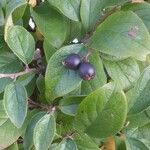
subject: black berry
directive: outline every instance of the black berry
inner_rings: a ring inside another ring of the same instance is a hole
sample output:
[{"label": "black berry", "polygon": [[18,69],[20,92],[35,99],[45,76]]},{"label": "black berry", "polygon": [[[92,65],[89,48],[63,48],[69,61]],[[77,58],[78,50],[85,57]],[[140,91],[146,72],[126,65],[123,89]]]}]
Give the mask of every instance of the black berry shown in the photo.
[{"label": "black berry", "polygon": [[85,62],[81,63],[81,64],[79,68],[79,73],[80,77],[84,80],[90,80],[94,78],[95,76],[95,70],[93,65],[88,62]]},{"label": "black berry", "polygon": [[63,62],[62,62],[64,66],[68,68],[73,70],[77,70],[81,62],[81,57],[77,54],[73,54],[75,53],[68,55],[64,60]]}]

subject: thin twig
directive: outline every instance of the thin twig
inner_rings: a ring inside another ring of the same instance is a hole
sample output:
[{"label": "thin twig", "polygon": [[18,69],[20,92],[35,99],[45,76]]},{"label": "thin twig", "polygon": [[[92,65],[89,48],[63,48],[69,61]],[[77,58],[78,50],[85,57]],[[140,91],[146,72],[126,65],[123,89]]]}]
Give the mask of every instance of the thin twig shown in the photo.
[{"label": "thin twig", "polygon": [[57,106],[51,105],[47,105],[39,103],[38,103],[34,101],[29,98],[28,101],[30,109],[31,108],[37,108],[47,111],[47,113],[53,113],[57,110]]},{"label": "thin twig", "polygon": [[29,104],[32,108],[41,108],[43,110],[48,110],[48,106],[43,104],[38,103],[34,101],[29,98],[28,100]]},{"label": "thin twig", "polygon": [[25,71],[16,73],[8,74],[0,74],[0,78],[8,77],[14,79],[20,76],[37,70],[35,68],[33,69],[28,69],[30,68],[26,69]]},{"label": "thin twig", "polygon": [[85,59],[88,61],[90,55],[92,54],[93,50],[92,48],[89,48],[86,56]]},{"label": "thin twig", "polygon": [[67,133],[61,137],[65,138],[69,138],[72,139],[74,134],[77,132],[75,131],[73,131],[71,132]]},{"label": "thin twig", "polygon": [[37,107],[42,107],[41,104],[37,103],[30,99],[29,98],[29,102],[32,106],[33,105]]}]

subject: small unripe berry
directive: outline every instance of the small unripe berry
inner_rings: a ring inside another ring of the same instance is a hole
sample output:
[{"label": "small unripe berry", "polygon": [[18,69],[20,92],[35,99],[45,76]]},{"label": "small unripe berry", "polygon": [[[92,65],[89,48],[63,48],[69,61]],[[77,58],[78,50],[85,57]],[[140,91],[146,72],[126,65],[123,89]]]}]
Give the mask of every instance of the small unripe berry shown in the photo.
[{"label": "small unripe berry", "polygon": [[73,70],[77,70],[81,62],[81,57],[77,54],[73,53],[69,55],[63,60],[62,64],[65,66],[65,67]]},{"label": "small unripe berry", "polygon": [[95,76],[95,70],[93,65],[88,62],[85,62],[81,63],[81,64],[79,68],[79,73],[80,77],[84,80],[90,80],[94,78]]}]

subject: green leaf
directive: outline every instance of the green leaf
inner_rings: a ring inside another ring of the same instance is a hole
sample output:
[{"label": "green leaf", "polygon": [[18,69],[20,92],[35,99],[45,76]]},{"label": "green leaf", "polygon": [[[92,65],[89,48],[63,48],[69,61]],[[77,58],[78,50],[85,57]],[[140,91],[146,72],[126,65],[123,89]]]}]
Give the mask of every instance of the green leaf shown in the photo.
[{"label": "green leaf", "polygon": [[84,134],[79,134],[75,135],[74,139],[76,143],[79,150],[99,150],[99,147],[98,146],[88,135]]},{"label": "green leaf", "polygon": [[0,145],[0,149],[3,149],[14,143],[19,137],[23,132],[22,129],[23,128],[17,129],[8,119],[4,124],[0,126],[0,133],[1,131],[0,138],[0,142],[1,140]]},{"label": "green leaf", "polygon": [[[74,117],[72,116],[66,115],[61,112],[58,112],[57,117],[57,123],[58,121],[57,126],[57,134],[60,135],[66,135],[66,133],[72,133],[76,130],[73,128],[73,123]],[[58,124],[59,123],[61,124]]]},{"label": "green leaf", "polygon": [[81,83],[76,89],[65,95],[65,97],[73,97],[74,95],[74,97],[83,95],[81,93]]},{"label": "green leaf", "polygon": [[109,89],[103,87],[95,91],[85,98],[81,103],[77,111],[77,116],[76,114],[74,125],[76,130],[87,133],[89,136],[99,138],[104,138],[115,134],[119,131],[120,131],[124,124],[126,118],[127,110],[127,105],[126,98],[123,92],[114,92],[111,94]]},{"label": "green leaf", "polygon": [[79,21],[80,4],[80,0],[62,0],[64,1],[58,0],[48,0],[48,1],[51,5],[55,7],[63,14],[70,19],[75,21]]},{"label": "green leaf", "polygon": [[0,95],[0,99],[3,99],[3,94],[5,93],[1,93]]},{"label": "green leaf", "polygon": [[85,29],[87,30],[89,29],[90,31],[93,27],[94,29],[94,26],[100,17],[101,16],[100,11],[101,1],[97,0],[81,0],[81,11],[80,9],[81,20]]},{"label": "green leaf", "polygon": [[31,73],[27,73],[21,76],[19,76],[16,82],[22,84],[23,86],[27,86],[32,80],[35,76],[35,72],[29,72]]},{"label": "green leaf", "polygon": [[[22,6],[25,6],[26,8],[27,2],[26,0],[9,0],[9,2],[8,0],[6,4],[5,2],[6,8],[6,14],[5,29],[5,41],[9,35],[8,34],[8,29],[13,26],[13,22],[12,13],[18,8]],[[22,13],[19,13],[18,16],[21,17],[22,15]]]},{"label": "green leaf", "polygon": [[16,82],[17,82],[23,85],[24,86],[25,86],[28,96],[29,98],[31,96],[35,88],[36,82],[36,80],[35,75],[36,75],[34,71],[23,75],[19,77],[18,78]]},{"label": "green leaf", "polygon": [[100,57],[98,52],[94,51],[93,52],[90,56],[89,62],[93,65],[96,71],[96,74],[94,79],[93,80],[86,82],[88,81],[83,81],[82,84],[82,95],[87,95],[101,87],[105,84],[106,84],[107,81],[105,72],[104,71],[104,70],[101,58]]},{"label": "green leaf", "polygon": [[4,124],[8,119],[8,117],[6,113],[3,105],[3,101],[1,99],[0,104],[0,126]]},{"label": "green leaf", "polygon": [[0,42],[1,40],[0,45],[0,50],[3,50],[4,46],[6,45],[4,40],[4,36],[3,29],[4,28],[0,27]]},{"label": "green leaf", "polygon": [[29,120],[30,120],[30,116],[31,117],[33,112],[29,113],[21,129],[20,127],[19,129],[13,125],[9,119],[2,125],[0,127],[0,149],[4,149],[9,146],[13,144],[15,142],[16,142],[19,137],[23,134],[25,130]]},{"label": "green leaf", "polygon": [[17,8],[12,14],[12,18],[14,23],[16,23],[18,20],[19,22],[19,20],[23,15],[25,11],[27,5],[22,5],[22,6]]},{"label": "green leaf", "polygon": [[27,73],[19,77],[18,78],[16,82],[22,84],[26,89],[28,96],[29,97],[32,95],[35,88],[36,82],[36,75],[35,77],[36,73],[37,72],[33,71],[29,73]]},{"label": "green leaf", "polygon": [[98,50],[103,53],[117,57],[121,59],[132,57],[136,58],[140,60],[144,60],[146,59],[146,55],[150,53],[150,36],[148,31],[146,27],[140,18],[134,13],[130,11],[122,12],[124,11],[120,11],[115,13],[110,16],[100,25],[98,27],[88,43],[89,47]]},{"label": "green leaf", "polygon": [[150,148],[150,135],[149,137],[150,129],[150,123],[147,124],[143,126],[138,128],[134,128],[131,130],[129,130],[125,131],[126,136],[126,140],[125,143],[126,141],[127,150],[149,150]]},{"label": "green leaf", "polygon": [[109,55],[107,54],[102,53],[100,54],[103,59],[110,61],[119,61],[124,60],[122,57]]},{"label": "green leaf", "polygon": [[3,52],[0,52],[0,73],[4,73],[5,74],[10,73],[14,73],[18,72],[22,69],[22,65],[20,61],[18,59],[13,53],[5,51],[1,51]]},{"label": "green leaf", "polygon": [[146,144],[141,141],[137,139],[131,138],[126,138],[126,149],[129,150],[149,150],[150,148],[146,145],[144,145]]},{"label": "green leaf", "polygon": [[2,93],[5,89],[5,87],[13,81],[11,78],[6,78],[5,76],[4,78],[0,78],[0,93]]},{"label": "green leaf", "polygon": [[1,6],[4,10],[6,6],[6,0],[1,0],[0,3]]},{"label": "green leaf", "polygon": [[75,116],[77,111],[77,109],[79,105],[83,99],[84,98],[86,97],[84,96],[80,96],[78,97],[67,97],[60,100],[59,104],[59,108],[63,113],[68,115]]},{"label": "green leaf", "polygon": [[47,3],[45,2],[38,7],[31,9],[31,15],[32,15],[35,22],[38,27],[38,28],[43,35],[50,44],[54,47],[59,48],[64,42],[65,41],[68,30],[68,24],[65,18],[54,9]]},{"label": "green leaf", "polygon": [[127,118],[128,123],[129,121],[129,125],[126,127],[129,129],[143,126],[149,123],[150,121],[150,106],[149,108],[142,112],[137,114],[131,115],[130,114]]},{"label": "green leaf", "polygon": [[71,139],[67,138],[68,139],[64,139],[57,147],[56,145],[56,150],[77,150],[77,146],[75,142]]},{"label": "green leaf", "polygon": [[22,76],[20,76],[20,79],[19,77],[17,81],[21,80],[20,81],[23,86],[25,86],[25,87],[27,91],[28,97],[29,97],[33,94],[36,84],[36,79],[35,72],[31,72]]},{"label": "green leaf", "polygon": [[4,24],[4,16],[3,11],[1,5],[0,8],[0,26],[3,26]]},{"label": "green leaf", "polygon": [[25,89],[21,84],[17,83],[13,82],[15,83],[12,83],[6,86],[4,94],[4,106],[7,114],[10,119],[14,125],[18,128],[20,128],[23,124],[25,120],[25,118],[27,114],[27,93]]},{"label": "green leaf", "polygon": [[84,36],[85,32],[83,29],[82,24],[81,22],[70,21],[70,27],[66,42],[69,42],[67,43],[73,42],[74,39],[78,39],[80,42],[80,39]]},{"label": "green leaf", "polygon": [[18,8],[23,5],[27,5],[27,1],[25,0],[10,0],[7,2],[6,9],[6,18],[7,18]]},{"label": "green leaf", "polygon": [[112,1],[108,0],[81,0],[81,7],[80,11],[81,19],[83,25],[86,30],[92,30],[98,21],[99,20],[100,20],[103,14],[102,9],[103,11],[103,8],[114,5],[120,4],[125,2],[127,0],[110,0]]},{"label": "green leaf", "polygon": [[141,2],[143,3],[134,3],[130,4],[132,3],[127,3],[126,5],[122,7],[122,10],[126,10],[126,11],[130,10],[137,14],[142,20],[146,26],[150,33],[150,17],[149,19],[150,13],[150,4],[146,2]]},{"label": "green leaf", "polygon": [[69,93],[74,90],[80,85],[82,80],[81,79],[76,71],[73,71],[68,69],[63,66],[62,62],[65,58],[68,55],[72,53],[80,53],[80,55],[86,54],[85,53],[86,51],[83,45],[79,44],[75,44],[77,45],[71,45],[63,47],[56,52],[49,60],[46,72],[45,80],[46,92],[46,96],[48,101],[52,101],[53,99],[57,98]]},{"label": "green leaf", "polygon": [[149,143],[150,139],[149,132],[150,134],[149,130],[150,132],[150,123],[147,124],[139,128],[136,128],[136,131],[135,129],[133,134],[132,131],[130,135],[131,135],[131,136],[136,138],[139,139],[143,140],[144,142],[144,139],[146,144],[146,140],[150,149],[150,141]]},{"label": "green leaf", "polygon": [[37,78],[36,82],[37,88],[39,92],[39,96],[38,94],[39,98],[39,102],[40,101],[44,103],[46,103],[45,92],[45,77],[41,75]]},{"label": "green leaf", "polygon": [[141,112],[147,109],[150,105],[149,100],[150,100],[149,96],[150,98],[150,91],[149,93],[150,87],[150,66],[146,68],[144,72],[143,72],[135,85],[133,90],[132,93],[130,101],[131,101],[130,106],[129,115],[134,114],[140,113]]},{"label": "green leaf", "polygon": [[17,143],[15,143],[13,144],[4,150],[19,150],[18,147]]},{"label": "green leaf", "polygon": [[18,144],[18,146],[19,150],[24,150],[22,142],[21,144]]},{"label": "green leaf", "polygon": [[121,137],[115,136],[114,140],[115,138],[115,145],[117,146],[115,146],[117,150],[127,150],[126,147],[125,141],[120,138]]},{"label": "green leaf", "polygon": [[45,56],[46,58],[47,63],[48,62],[52,55],[56,52],[56,48],[55,48],[50,44],[49,43],[47,40],[44,40],[44,44],[43,44]]},{"label": "green leaf", "polygon": [[57,150],[57,147],[59,143],[54,143],[50,145],[49,150]]},{"label": "green leaf", "polygon": [[120,87],[124,89],[129,89],[127,88],[132,87],[135,82],[139,77],[140,76],[140,72],[139,67],[137,63],[134,59],[129,58],[121,61],[114,62],[110,61],[106,61],[105,59],[104,64],[109,75],[114,81],[118,81],[120,85]]},{"label": "green leaf", "polygon": [[28,125],[25,133],[23,145],[25,150],[30,150],[32,148],[33,144],[33,134],[36,123],[44,116],[45,112],[40,112],[36,114],[32,117],[32,118]]},{"label": "green leaf", "polygon": [[56,126],[55,117],[51,114],[47,114],[41,118],[37,123],[34,130],[34,134],[33,137],[34,143],[36,150],[48,150],[49,147],[52,142],[53,139],[56,131]]},{"label": "green leaf", "polygon": [[32,61],[35,48],[35,42],[31,34],[22,27],[20,26],[15,26],[11,27],[8,31],[8,35],[6,41],[9,46],[15,55],[26,64],[28,64]]}]

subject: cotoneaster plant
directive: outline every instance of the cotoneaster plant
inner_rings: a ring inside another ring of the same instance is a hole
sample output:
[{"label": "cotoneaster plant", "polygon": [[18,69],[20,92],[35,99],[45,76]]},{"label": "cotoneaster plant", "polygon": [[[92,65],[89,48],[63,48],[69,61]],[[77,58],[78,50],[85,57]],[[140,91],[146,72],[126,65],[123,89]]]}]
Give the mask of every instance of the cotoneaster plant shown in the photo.
[{"label": "cotoneaster plant", "polygon": [[137,0],[37,0],[0,0],[0,150],[87,150],[150,150],[150,56],[150,6],[149,1]]}]

